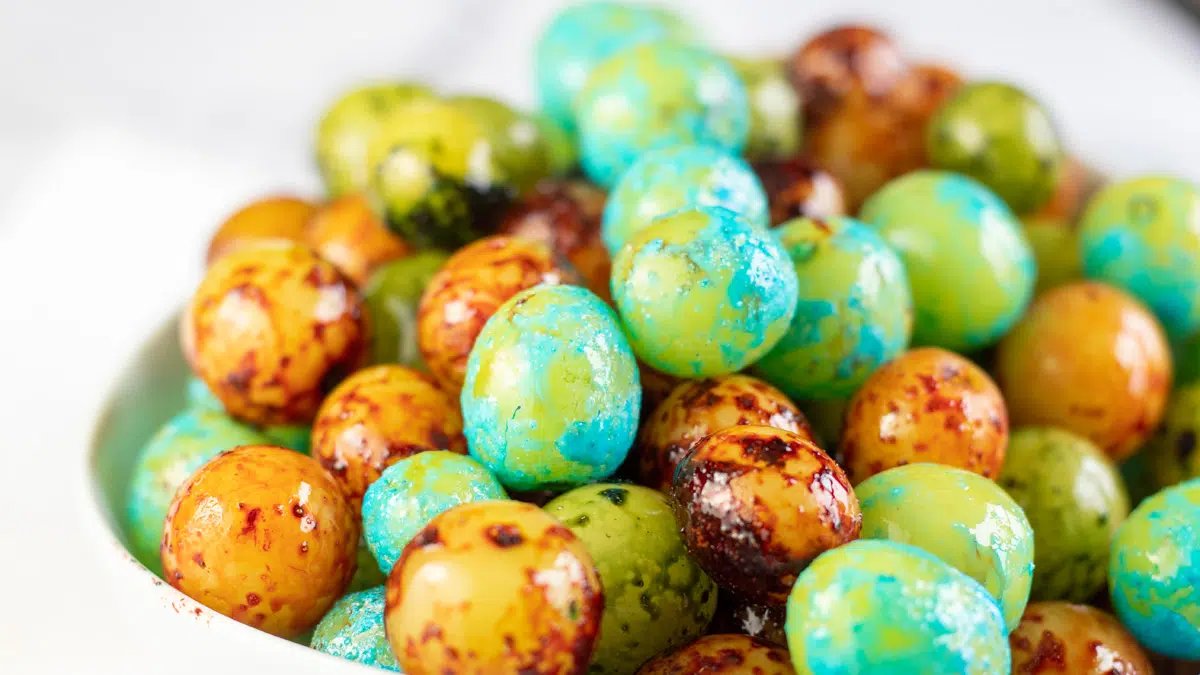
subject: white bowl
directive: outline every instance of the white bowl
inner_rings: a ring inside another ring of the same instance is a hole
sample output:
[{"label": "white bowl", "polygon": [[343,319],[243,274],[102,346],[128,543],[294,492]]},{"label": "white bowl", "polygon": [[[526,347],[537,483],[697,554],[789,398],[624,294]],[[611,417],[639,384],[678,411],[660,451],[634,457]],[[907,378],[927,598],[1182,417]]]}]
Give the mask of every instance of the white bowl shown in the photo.
[{"label": "white bowl", "polygon": [[178,317],[172,317],[149,338],[122,372],[111,391],[93,429],[87,461],[89,491],[85,516],[96,554],[93,560],[105,566],[120,605],[115,612],[142,641],[177,640],[189,646],[178,655],[186,661],[190,652],[203,653],[206,662],[215,655],[227,659],[237,672],[288,673],[292,675],[355,675],[382,671],[330,656],[242,624],[213,611],[176,590],[137,561],[126,549],[122,522],[130,476],[137,453],[159,426],[185,407],[185,383],[189,373],[178,344]]},{"label": "white bowl", "polygon": [[[177,346],[174,320],[164,321],[128,363],[97,410],[92,387],[110,376],[103,364],[129,358],[125,346],[148,315],[184,297],[195,280],[177,268],[192,265],[217,219],[256,191],[309,184],[307,135],[319,107],[355,78],[392,73],[435,81],[448,91],[484,91],[529,104],[528,45],[558,0],[499,3],[360,2],[352,11],[319,3],[208,3],[201,14],[163,10],[147,0],[111,4],[76,3],[89,29],[73,31],[70,55],[44,36],[57,26],[54,3],[18,3],[16,20],[0,21],[0,48],[37,56],[19,69],[5,113],[65,124],[51,143],[5,146],[20,198],[11,227],[0,218],[0,276],[11,273],[0,324],[9,321],[0,355],[29,363],[3,372],[4,391],[17,405],[0,404],[0,412],[21,414],[5,427],[6,466],[0,473],[15,489],[0,489],[16,508],[41,508],[40,519],[6,509],[0,576],[23,586],[5,594],[11,624],[0,622],[0,672],[138,672],[363,674],[370,670],[263,633],[205,609],[144,569],[124,548],[119,524],[133,457],[154,430],[182,407],[187,373]],[[1076,148],[1119,176],[1154,170],[1200,178],[1200,136],[1186,111],[1200,109],[1192,28],[1159,3],[1083,3],[1053,7],[1029,0],[990,4],[927,0],[899,3],[756,0],[742,13],[708,0],[676,0],[724,48],[749,53],[792,48],[802,36],[852,16],[889,28],[915,55],[946,58],[974,78],[998,74],[1028,86],[1045,100]],[[18,116],[0,127],[15,130],[14,142],[35,133]],[[462,19],[493,7],[496,15],[480,23]],[[63,493],[50,492],[57,473],[68,474]],[[73,428],[77,419],[92,427],[87,436]],[[168,86],[186,71],[188,86]],[[39,292],[11,292],[33,282]],[[79,556],[77,538],[91,547]]]},{"label": "white bowl", "polygon": [[[142,640],[168,641],[181,645],[180,658],[203,652],[205,672],[287,673],[291,675],[358,675],[384,671],[337,658],[249,627],[215,612],[179,592],[139,563],[125,547],[121,522],[129,480],[136,454],[157,428],[185,407],[185,384],[189,374],[178,344],[177,315],[160,326],[126,366],[108,395],[103,411],[92,428],[87,467],[89,493],[85,518],[96,553],[96,561],[104,565],[121,605],[116,613]],[[1162,673],[1200,673],[1200,662],[1178,663],[1172,671],[1166,661],[1159,665]],[[222,662],[227,662],[229,670],[217,670]]]}]

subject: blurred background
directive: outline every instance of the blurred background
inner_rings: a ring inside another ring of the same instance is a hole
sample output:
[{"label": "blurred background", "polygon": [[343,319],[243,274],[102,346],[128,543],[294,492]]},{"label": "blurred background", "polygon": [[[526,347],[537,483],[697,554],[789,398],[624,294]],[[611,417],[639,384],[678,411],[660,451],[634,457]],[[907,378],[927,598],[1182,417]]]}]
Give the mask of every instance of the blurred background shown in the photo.
[{"label": "blurred background", "polygon": [[[54,447],[55,427],[91,425],[87,417],[135,345],[189,294],[200,277],[204,242],[223,217],[248,199],[276,190],[317,194],[311,139],[321,111],[338,93],[365,79],[384,78],[422,80],[444,91],[489,93],[523,106],[533,106],[532,43],[549,16],[565,3],[548,0],[376,0],[210,0],[206,2],[6,0],[0,4],[0,295],[0,410],[6,466],[0,473],[0,512],[22,516],[0,518],[0,542],[13,556],[1,555],[0,594],[13,609],[0,617],[0,672],[148,672],[150,663],[169,664],[170,672],[212,672],[204,654],[162,661],[180,645],[148,644],[105,621],[104,579],[81,554],[71,497],[53,488],[65,457],[74,463],[84,448]],[[1048,105],[1073,153],[1114,176],[1160,170],[1200,181],[1200,22],[1171,0],[846,1],[806,0],[666,2],[690,17],[718,49],[748,55],[785,54],[825,27],[844,21],[872,23],[890,31],[909,56],[949,63],[970,78],[996,77],[1022,85]],[[69,649],[60,649],[68,626],[73,627]]]},{"label": "blurred background", "polygon": [[[326,1],[322,0],[183,3],[125,0],[101,3],[13,0],[0,9],[0,61],[4,104],[0,110],[0,209],[35,184],[47,164],[74,150],[71,144],[107,138],[205,158],[227,170],[258,176],[283,186],[313,186],[310,164],[312,127],[323,105],[353,81],[371,77],[398,77],[429,81],[451,90],[495,92],[519,104],[532,105],[531,43],[551,12],[564,2],[552,0]],[[949,61],[969,76],[998,76],[1012,79],[1035,92],[1056,115],[1069,140],[1090,161],[1134,171],[1152,169],[1184,171],[1200,149],[1200,133],[1194,122],[1200,90],[1200,27],[1174,0],[1060,0],[958,3],[950,1],[862,2],[748,0],[734,9],[722,1],[670,1],[688,14],[716,47],[736,52],[768,54],[790,50],[820,27],[841,19],[867,19],[887,27],[910,55]],[[247,193],[267,186],[246,185]]]}]

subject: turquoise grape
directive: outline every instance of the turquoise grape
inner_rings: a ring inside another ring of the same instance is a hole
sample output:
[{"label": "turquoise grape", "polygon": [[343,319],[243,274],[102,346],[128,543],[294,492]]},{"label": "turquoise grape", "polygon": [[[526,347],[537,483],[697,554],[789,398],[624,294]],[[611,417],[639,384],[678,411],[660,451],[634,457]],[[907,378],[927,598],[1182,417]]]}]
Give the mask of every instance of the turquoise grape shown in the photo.
[{"label": "turquoise grape", "polygon": [[465,433],[471,455],[494,473],[505,486],[517,490],[549,489],[578,485],[609,477],[623,462],[635,436],[640,413],[641,389],[637,363],[614,313],[600,298],[584,288],[566,285],[542,285],[521,292],[500,306],[484,326],[470,352],[461,399]]},{"label": "turquoise grape", "polygon": [[731,210],[752,224],[765,228],[769,225],[767,196],[759,178],[744,160],[721,149],[709,146],[680,145],[647,152],[622,176],[606,202],[602,222],[602,238],[610,254],[615,255],[631,236],[646,227],[657,217],[686,206],[719,206]]}]

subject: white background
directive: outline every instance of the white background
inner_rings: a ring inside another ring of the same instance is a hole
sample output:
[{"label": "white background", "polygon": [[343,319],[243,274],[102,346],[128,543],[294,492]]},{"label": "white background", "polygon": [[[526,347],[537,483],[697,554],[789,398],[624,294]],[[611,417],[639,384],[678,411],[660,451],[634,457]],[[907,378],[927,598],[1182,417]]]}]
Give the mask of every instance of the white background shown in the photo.
[{"label": "white background", "polygon": [[[246,199],[271,190],[315,190],[309,138],[322,104],[355,80],[388,76],[426,80],[448,90],[494,92],[524,105],[532,102],[531,41],[557,3],[475,0],[307,1],[0,0],[0,672],[208,672],[222,660],[185,639],[151,641],[113,621],[108,607],[115,593],[78,523],[80,496],[66,475],[76,471],[85,449],[73,442],[99,403],[104,387],[144,335],[188,294],[198,278],[203,241],[223,216]],[[1049,104],[1071,146],[1082,156],[1117,175],[1156,170],[1200,180],[1200,25],[1163,0],[841,2],[763,1],[679,3],[719,48],[765,54],[789,49],[837,19],[870,19],[891,30],[910,55],[945,59],[973,77],[1003,77],[1022,84]]]}]

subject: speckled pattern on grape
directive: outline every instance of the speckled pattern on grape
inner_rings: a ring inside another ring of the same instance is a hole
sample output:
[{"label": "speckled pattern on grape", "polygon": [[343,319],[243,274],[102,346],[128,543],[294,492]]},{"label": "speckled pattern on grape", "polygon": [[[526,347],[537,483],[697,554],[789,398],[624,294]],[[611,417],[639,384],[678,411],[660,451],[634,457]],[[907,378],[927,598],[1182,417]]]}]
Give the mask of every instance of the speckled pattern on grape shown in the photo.
[{"label": "speckled pattern on grape", "polygon": [[997,476],[1003,462],[1008,439],[1008,415],[1001,392],[984,371],[969,360],[957,354],[936,348],[920,348],[909,351],[874,372],[851,399],[844,413],[838,460],[855,484],[889,468],[917,462],[933,462],[966,469],[989,478]]},{"label": "speckled pattern on grape", "polygon": [[862,509],[862,539],[886,539],[916,546],[929,552],[982,584],[996,599],[1000,606],[1008,629],[1015,628],[1028,601],[1034,569],[1034,532],[1020,506],[994,482],[965,470],[934,464],[913,464],[884,471],[855,487]]},{"label": "speckled pattern on grape", "polygon": [[1010,438],[1006,460],[997,481],[1023,509],[1034,531],[1035,569],[1030,599],[1084,602],[1103,587],[1106,578],[1109,547],[1118,527],[1129,513],[1130,505],[1124,484],[1115,466],[1099,448],[1085,438],[1060,429],[1031,427],[1016,431]]},{"label": "speckled pattern on grape", "polygon": [[748,673],[755,675],[796,675],[785,648],[748,636],[742,635],[719,634],[703,637],[692,643],[663,654],[651,660],[638,669],[636,675],[742,675]]},{"label": "speckled pattern on grape", "polygon": [[907,275],[899,257],[874,230],[849,217],[835,217],[827,220],[797,219],[781,225],[773,231],[789,255],[799,280],[799,301],[789,329],[776,346],[756,363],[754,371],[795,399],[817,400],[844,398],[852,395],[874,370],[906,350],[912,330],[913,308]]},{"label": "speckled pattern on grape", "polygon": [[865,101],[879,101],[898,85],[906,70],[902,55],[890,36],[870,27],[858,25],[842,25],[820,33],[803,44],[790,59],[788,73],[800,93],[804,108],[806,126],[811,126],[828,118],[849,99]]},{"label": "speckled pattern on grape", "polygon": [[801,47],[793,58],[790,71],[804,104],[804,153],[838,179],[843,190],[849,214],[856,213],[863,201],[889,180],[927,165],[924,144],[924,130],[931,112],[957,83],[953,73],[946,69],[921,66],[908,67],[890,36],[865,26],[839,26],[818,35]]},{"label": "speckled pattern on grape", "polygon": [[886,241],[896,249],[906,266],[915,304],[914,343],[969,351],[987,346],[999,339],[1018,319],[1031,299],[1036,277],[1036,261],[1016,218],[1001,199],[970,177],[922,169],[889,182],[862,206],[861,220],[877,228]]},{"label": "speckled pattern on grape", "polygon": [[262,434],[247,426],[234,421],[221,412],[204,409],[192,409],[176,415],[160,428],[140,451],[131,471],[130,485],[125,508],[126,530],[131,551],[138,560],[156,574],[162,575],[162,565],[159,550],[163,532],[163,524],[170,504],[179,486],[205,463],[222,452],[237,446],[269,443]]},{"label": "speckled pattern on grape", "polygon": [[1039,602],[1028,605],[1019,626],[1008,636],[1013,658],[1013,673],[1025,674],[1060,673],[1067,675],[1152,675],[1154,669],[1146,654],[1124,627],[1114,618],[1105,612],[1090,606],[1060,602]]},{"label": "speckled pattern on grape", "polygon": [[856,496],[840,467],[816,445],[797,434],[769,426],[734,426],[709,435],[684,458],[676,471],[672,492],[676,516],[691,555],[719,585],[755,602],[783,603],[798,573],[821,553],[859,537],[861,516]]},{"label": "speckled pattern on grape", "polygon": [[672,41],[664,41],[631,47],[607,59],[594,69],[574,103],[579,132],[582,164],[589,178],[601,186],[610,187],[646,151],[675,145],[706,144],[740,155],[749,134],[749,105],[747,93],[740,77],[726,60],[711,52]]},{"label": "speckled pattern on grape", "polygon": [[1009,673],[1011,659],[1003,616],[985,589],[970,578],[917,547],[890,541],[856,541],[823,554],[800,576],[789,598],[786,628],[792,660],[799,675],[837,675],[882,672],[892,675],[993,675]]},{"label": "speckled pattern on grape", "polygon": [[498,230],[503,234],[531,239],[542,242],[568,261],[580,275],[588,288],[607,301],[610,297],[611,258],[601,238],[601,220],[607,197],[606,193],[593,185],[579,180],[547,180],[539,183],[532,192],[513,204],[505,216]]},{"label": "speckled pattern on grape", "polygon": [[1111,184],[1096,195],[1089,204],[1080,224],[1080,253],[1085,273],[1090,278],[1107,282],[1127,290],[1151,308],[1173,338],[1183,338],[1194,334],[1200,326],[1200,187],[1183,179],[1161,176],[1146,176]]},{"label": "speckled pattern on grape", "polygon": [[338,600],[316,627],[310,645],[315,650],[355,662],[393,672],[401,672],[385,635],[384,620],[385,590],[380,586],[348,595]]},{"label": "speckled pattern on grape", "polygon": [[583,88],[592,70],[605,59],[633,45],[664,40],[687,40],[692,31],[683,20],[667,11],[651,5],[591,0],[572,4],[558,13],[542,33],[535,47],[535,81],[542,111],[555,122],[568,129],[573,128],[575,121],[572,111],[572,102]]},{"label": "speckled pattern on grape", "polygon": [[254,424],[309,424],[326,392],[365,360],[368,329],[359,292],[335,268],[301,245],[243,250],[229,254],[210,267],[188,306],[184,343],[190,346],[192,366],[233,417]]},{"label": "speckled pattern on grape", "polygon": [[637,364],[613,311],[591,292],[578,286],[544,285],[519,293],[499,308],[483,328],[469,357],[461,402],[470,454],[495,473],[504,485],[518,491],[576,485],[608,477],[621,465],[635,437],[639,417],[641,394]]},{"label": "speckled pattern on grape", "polygon": [[718,148],[696,145],[678,145],[651,151],[644,154],[620,177],[605,206],[603,217],[603,239],[608,250],[615,255],[632,236],[647,227],[654,219],[680,208],[690,206],[717,206],[729,209],[753,225],[765,228],[768,224],[768,203],[766,194],[757,176],[745,161]]},{"label": "speckled pattern on grape", "polygon": [[603,483],[577,488],[551,501],[543,508],[566,526],[581,540],[596,564],[604,589],[605,605],[598,646],[588,673],[626,675],[661,651],[690,642],[701,635],[713,616],[717,599],[716,585],[690,557],[676,526],[670,503],[662,493],[641,486]]},{"label": "speckled pattern on grape", "polygon": [[315,460],[287,449],[258,445],[242,446],[222,453],[199,469],[179,489],[168,510],[161,550],[165,578],[172,586],[216,612],[269,633],[290,639],[312,629],[345,590],[354,573],[360,533],[356,513],[336,483]]},{"label": "speckled pattern on grape", "polygon": [[796,273],[785,250],[772,235],[720,207],[694,207],[672,212],[635,236],[614,260],[613,295],[627,336],[639,358],[660,371],[684,377],[701,377],[736,372],[757,360],[781,339],[794,315],[798,291]]},{"label": "speckled pattern on grape", "polygon": [[339,482],[352,502],[357,505],[368,487],[386,467],[406,457],[428,450],[445,450],[466,454],[462,419],[456,401],[425,374],[398,365],[379,365],[353,373],[324,400],[313,425],[312,454]]},{"label": "speckled pattern on grape", "polygon": [[713,432],[737,425],[764,425],[796,433],[809,440],[813,440],[812,432],[803,414],[781,391],[756,378],[741,373],[680,382],[657,407],[640,429],[637,450],[639,461],[639,479],[646,486],[669,492],[677,465],[695,444]]},{"label": "speckled pattern on grape", "polygon": [[490,471],[469,457],[445,451],[428,451],[399,461],[390,467],[367,489],[362,506],[363,529],[367,545],[382,570],[390,571],[411,539],[435,516],[459,504],[476,501],[506,499],[506,492]]},{"label": "speckled pattern on grape", "polygon": [[461,388],[466,372],[469,355],[481,330],[499,306],[522,290],[542,284],[574,283],[578,276],[567,262],[541,241],[495,234],[456,251],[430,281],[419,303],[417,321],[418,345],[425,363],[444,389],[456,393]]},{"label": "speckled pattern on grape", "polygon": [[465,503],[435,517],[409,544],[388,579],[385,612],[386,635],[403,670],[411,675],[439,675],[443,673],[521,673],[529,675],[582,675],[586,670],[599,634],[604,597],[596,566],[582,543],[566,527],[534,505],[510,501]]},{"label": "speckled pattern on grape", "polygon": [[1119,530],[1112,546],[1109,567],[1109,586],[1114,607],[1122,622],[1139,641],[1152,650],[1173,658],[1200,659],[1200,479],[1193,479],[1153,495],[1136,508]]}]

